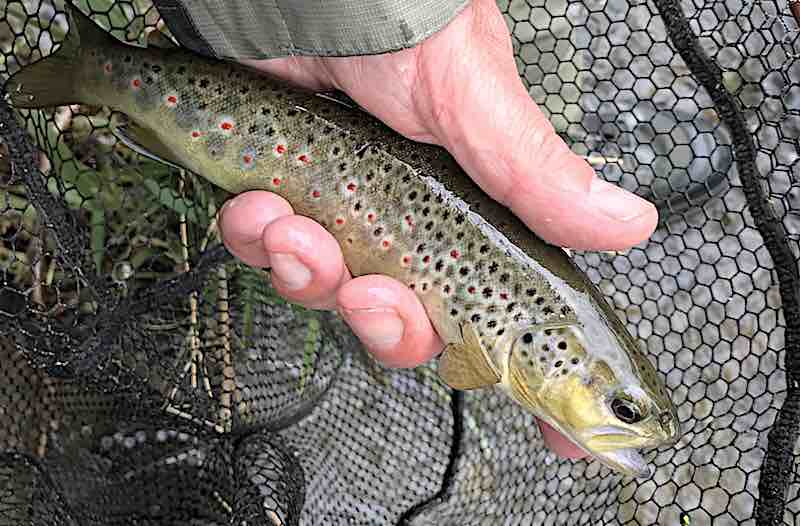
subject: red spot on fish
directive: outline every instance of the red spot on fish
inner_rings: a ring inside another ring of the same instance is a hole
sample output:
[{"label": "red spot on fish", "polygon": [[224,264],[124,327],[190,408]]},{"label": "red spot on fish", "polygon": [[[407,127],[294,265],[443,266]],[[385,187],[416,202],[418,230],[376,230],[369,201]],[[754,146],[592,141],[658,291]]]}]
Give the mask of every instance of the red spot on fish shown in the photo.
[{"label": "red spot on fish", "polygon": [[286,148],[284,145],[280,144],[278,144],[275,149],[276,153],[280,154],[281,155],[285,153],[286,152]]},{"label": "red spot on fish", "polygon": [[453,249],[452,251],[451,249],[450,256],[454,259],[458,259],[460,256],[460,254],[458,250]]},{"label": "red spot on fish", "polygon": [[508,298],[508,294],[506,293],[500,293],[500,298],[504,300],[507,300]]},{"label": "red spot on fish", "polygon": [[367,218],[367,220],[371,223],[373,223],[375,220],[375,215],[372,213],[368,213]]},{"label": "red spot on fish", "polygon": [[253,160],[252,156],[248,154],[246,154],[243,156],[243,160],[246,164],[250,164]]},{"label": "red spot on fish", "polygon": [[132,80],[131,84],[133,88],[137,89],[141,87],[141,80],[137,78]]},{"label": "red spot on fish", "polygon": [[355,183],[348,183],[346,187],[348,191],[352,192],[355,191],[357,187]]},{"label": "red spot on fish", "polygon": [[228,131],[232,129],[233,128],[233,124],[232,123],[227,121],[224,121],[220,123],[220,128],[225,131]]},{"label": "red spot on fish", "polygon": [[109,62],[104,65],[104,69],[107,74],[110,74],[112,71],[113,67],[111,63]]},{"label": "red spot on fish", "polygon": [[471,286],[467,288],[468,293],[473,294],[477,291],[476,290],[474,286]]},{"label": "red spot on fish", "polygon": [[336,218],[335,221],[336,224],[339,225],[343,225],[345,221],[344,220],[343,218]]},{"label": "red spot on fish", "polygon": [[167,101],[170,103],[175,104],[177,103],[177,97],[173,95],[171,95],[167,97]]},{"label": "red spot on fish", "polygon": [[391,244],[390,240],[386,239],[384,239],[381,244],[381,246],[385,249],[386,249],[390,248]]},{"label": "red spot on fish", "polygon": [[279,186],[281,183],[281,179],[279,178],[274,178],[272,181],[273,185],[275,186]]},{"label": "red spot on fish", "polygon": [[320,191],[316,190],[315,189],[312,193],[312,197],[315,198],[320,198],[321,196],[321,195]]},{"label": "red spot on fish", "polygon": [[427,255],[423,257],[423,263],[429,263],[431,258],[429,257],[431,256]]},{"label": "red spot on fish", "polygon": [[411,256],[405,255],[407,256],[403,256],[402,261],[403,265],[409,265],[411,262]]},{"label": "red spot on fish", "polygon": [[405,218],[405,220],[408,225],[408,226],[413,227],[414,225],[413,219],[411,215],[406,215]]},{"label": "red spot on fish", "polygon": [[306,164],[310,164],[310,158],[305,154],[303,154],[297,157],[298,161],[299,161]]},{"label": "red spot on fish", "polygon": [[192,137],[195,138],[199,138],[201,135],[202,134],[198,131],[192,131],[191,134]]}]

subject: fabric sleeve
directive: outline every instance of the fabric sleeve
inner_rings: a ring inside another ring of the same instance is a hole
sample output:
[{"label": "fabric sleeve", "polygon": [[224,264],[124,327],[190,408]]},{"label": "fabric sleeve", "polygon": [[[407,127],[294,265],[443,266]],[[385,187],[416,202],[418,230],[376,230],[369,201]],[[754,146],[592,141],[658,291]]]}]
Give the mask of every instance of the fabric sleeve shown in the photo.
[{"label": "fabric sleeve", "polygon": [[293,55],[331,56],[347,56],[383,53],[415,46],[442,28],[466,6],[469,0],[153,0],[156,6],[170,30],[183,45],[200,53],[214,57],[232,59],[259,59],[283,57]]}]

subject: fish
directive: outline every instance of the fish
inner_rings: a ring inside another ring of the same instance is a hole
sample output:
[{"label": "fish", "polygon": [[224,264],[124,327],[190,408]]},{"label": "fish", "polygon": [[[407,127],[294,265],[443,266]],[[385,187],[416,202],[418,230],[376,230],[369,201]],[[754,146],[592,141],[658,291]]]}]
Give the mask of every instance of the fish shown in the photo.
[{"label": "fish", "polygon": [[129,46],[112,37],[80,11],[67,5],[70,30],[56,52],[16,72],[4,85],[11,104],[18,109],[73,104],[104,105],[126,115],[128,120],[113,131],[120,140],[141,154],[193,172],[233,194],[257,189],[270,191],[287,199],[297,213],[316,220],[336,238],[352,275],[383,274],[405,283],[417,295],[445,346],[436,366],[443,383],[457,390],[498,388],[526,411],[542,419],[604,465],[625,475],[643,478],[652,473],[640,450],[674,444],[679,436],[679,418],[661,377],[597,288],[561,248],[546,243],[472,181],[445,149],[406,139],[363,110],[323,94],[304,90],[235,63],[205,57],[172,45]]}]

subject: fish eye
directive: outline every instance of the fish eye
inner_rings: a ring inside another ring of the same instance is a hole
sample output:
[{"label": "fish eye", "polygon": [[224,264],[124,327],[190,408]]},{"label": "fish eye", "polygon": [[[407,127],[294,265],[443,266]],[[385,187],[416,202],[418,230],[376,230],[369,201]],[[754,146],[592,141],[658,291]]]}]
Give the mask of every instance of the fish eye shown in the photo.
[{"label": "fish eye", "polygon": [[615,398],[611,404],[612,411],[617,418],[622,421],[629,424],[637,423],[642,420],[643,416],[636,405],[629,401],[619,398]]}]

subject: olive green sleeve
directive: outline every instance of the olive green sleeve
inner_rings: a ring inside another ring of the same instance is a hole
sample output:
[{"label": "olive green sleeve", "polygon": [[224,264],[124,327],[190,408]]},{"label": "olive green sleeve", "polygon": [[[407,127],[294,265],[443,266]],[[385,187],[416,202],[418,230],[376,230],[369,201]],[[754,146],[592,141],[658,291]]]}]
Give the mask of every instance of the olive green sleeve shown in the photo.
[{"label": "olive green sleeve", "polygon": [[469,0],[155,0],[155,4],[170,30],[183,45],[201,53],[221,58],[242,59],[271,58],[294,55],[333,56],[349,56],[381,53],[412,47],[442,28],[466,6]]}]

